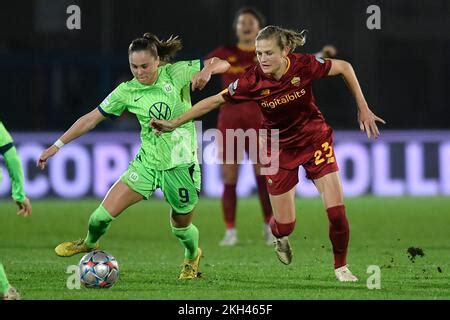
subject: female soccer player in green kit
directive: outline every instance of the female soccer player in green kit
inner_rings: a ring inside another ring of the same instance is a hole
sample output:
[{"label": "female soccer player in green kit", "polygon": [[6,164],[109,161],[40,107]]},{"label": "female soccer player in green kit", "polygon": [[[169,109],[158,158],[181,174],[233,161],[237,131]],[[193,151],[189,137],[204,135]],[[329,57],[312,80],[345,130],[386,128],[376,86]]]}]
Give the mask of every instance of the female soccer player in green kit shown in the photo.
[{"label": "female soccer player in green kit", "polygon": [[171,221],[172,231],[185,248],[185,258],[179,279],[192,279],[198,277],[198,269],[202,251],[198,246],[199,234],[197,227],[191,223],[194,209],[197,202],[200,189],[200,171],[197,156],[197,141],[194,123],[190,122],[183,126],[182,134],[174,133],[158,136],[147,125],[152,118],[169,120],[178,117],[191,107],[190,90],[189,86],[192,81],[192,90],[202,89],[210,79],[211,75],[224,72],[229,68],[228,62],[217,58],[212,58],[205,61],[205,67],[201,70],[201,60],[181,61],[172,64],[168,62],[181,47],[181,41],[175,37],[164,41],[147,32],[142,38],[135,39],[130,45],[128,51],[130,68],[134,78],[119,85],[97,108],[80,118],[51,146],[42,153],[37,164],[40,169],[44,169],[47,160],[58,152],[62,146],[95,128],[98,123],[108,118],[120,116],[125,109],[135,114],[141,126],[141,146],[138,154],[130,164],[127,170],[111,188],[100,205],[91,215],[86,239],[62,243],[54,249],[58,256],[71,256],[78,253],[91,251],[99,247],[98,240],[107,230],[111,222],[127,208],[143,199],[150,197],[156,188],[161,188],[171,208]]},{"label": "female soccer player in green kit", "polygon": [[[0,153],[4,158],[11,182],[12,197],[20,210],[16,213],[25,217],[31,215],[32,211],[32,207],[29,199],[26,197],[24,189],[24,178],[22,166],[15,147],[14,148],[13,139],[0,120]],[[20,295],[15,288],[10,285],[6,276],[2,263],[0,262],[0,299],[11,300],[16,300],[20,299]],[[2,178],[0,169],[0,183]]]}]

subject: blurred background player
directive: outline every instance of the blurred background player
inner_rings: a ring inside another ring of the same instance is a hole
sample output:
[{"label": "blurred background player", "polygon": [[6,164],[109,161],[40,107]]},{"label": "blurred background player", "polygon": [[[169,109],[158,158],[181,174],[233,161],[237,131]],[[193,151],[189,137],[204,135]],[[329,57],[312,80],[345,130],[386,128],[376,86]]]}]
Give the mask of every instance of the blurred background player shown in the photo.
[{"label": "blurred background player", "polygon": [[343,282],[352,282],[358,280],[349,269],[346,261],[349,238],[349,225],[346,217],[341,180],[333,149],[333,130],[325,121],[315,102],[312,90],[312,82],[323,77],[341,75],[355,99],[358,107],[358,121],[361,130],[366,132],[369,139],[379,137],[379,131],[375,121],[385,122],[371,111],[365,99],[351,64],[342,60],[323,59],[307,54],[294,54],[295,47],[305,44],[305,37],[300,33],[275,26],[267,26],[259,32],[256,41],[256,52],[258,59],[258,64],[250,68],[226,90],[199,102],[179,118],[171,121],[153,120],[151,125],[158,131],[169,131],[222,105],[225,101],[238,102],[252,100],[257,101],[264,118],[263,128],[270,129],[279,129],[279,154],[269,156],[278,156],[279,162],[278,172],[266,176],[268,190],[274,213],[270,223],[273,234],[276,238],[275,251],[282,264],[290,264],[292,260],[292,249],[287,237],[294,231],[296,219],[295,197],[299,166],[303,166],[309,179],[313,181],[322,198],[329,222],[329,235],[332,245],[334,257],[334,270],[336,278]]},{"label": "blurred background player", "polygon": [[[192,221],[194,209],[198,201],[201,180],[197,154],[197,141],[195,128],[192,122],[185,125],[181,135],[176,136],[177,132],[167,135],[157,136],[149,128],[150,119],[154,117],[168,119],[178,116],[191,107],[190,84],[192,80],[192,89],[202,89],[210,79],[211,75],[225,71],[230,66],[227,62],[216,58],[205,61],[205,67],[201,70],[201,60],[196,60],[167,63],[182,47],[180,40],[172,37],[165,41],[160,40],[154,35],[146,33],[143,37],[133,40],[128,49],[130,70],[135,78],[121,84],[94,110],[78,119],[56,142],[42,153],[37,164],[42,171],[48,159],[57,153],[62,146],[95,128],[97,124],[106,119],[117,117],[127,110],[136,116],[141,126],[141,146],[138,154],[130,164],[128,169],[110,189],[101,204],[92,214],[89,220],[88,233],[85,239],[62,243],[54,249],[58,256],[71,256],[78,253],[91,251],[99,247],[99,239],[107,230],[111,222],[115,219],[127,208],[143,199],[151,196],[156,188],[161,188],[167,201],[171,207],[171,221],[172,233],[178,238],[185,249],[185,258],[179,279],[185,280],[196,278],[202,252],[198,246],[199,231]],[[177,158],[171,150],[183,148],[182,154],[177,153]],[[180,137],[184,139],[180,146]]]},{"label": "blurred background player", "polygon": [[[263,228],[263,235],[267,245],[272,245],[274,240],[269,223],[272,216],[272,209],[267,191],[265,177],[260,175],[260,165],[258,159],[251,159],[248,141],[243,145],[238,146],[236,137],[234,141],[234,153],[227,155],[226,129],[232,129],[255,130],[258,134],[263,118],[255,101],[245,101],[234,103],[225,102],[219,111],[217,127],[222,134],[223,143],[219,145],[219,155],[222,161],[222,178],[224,186],[221,199],[223,215],[226,231],[223,239],[219,244],[225,246],[233,246],[238,242],[236,223],[237,196],[236,187],[238,180],[239,164],[245,151],[254,165],[257,189],[262,209],[264,223]],[[223,89],[242,75],[248,67],[257,62],[255,51],[255,43],[256,37],[261,28],[265,26],[266,20],[260,11],[251,7],[243,7],[236,12],[233,22],[233,26],[238,42],[234,45],[219,47],[207,55],[206,59],[216,57],[228,61],[231,66],[227,71],[221,75]],[[338,51],[331,45],[327,45],[315,55],[327,58],[334,57]]]},{"label": "blurred background player", "polygon": [[[6,166],[11,182],[12,197],[18,207],[18,212],[16,213],[25,217],[31,215],[32,211],[32,207],[30,201],[26,196],[24,188],[24,178],[22,165],[11,136],[6,129],[0,120],[0,153],[4,158]],[[0,299],[9,300],[16,300],[20,299],[20,295],[16,289],[10,285],[2,264],[0,260]],[[0,169],[0,183],[2,179],[2,172]]]}]

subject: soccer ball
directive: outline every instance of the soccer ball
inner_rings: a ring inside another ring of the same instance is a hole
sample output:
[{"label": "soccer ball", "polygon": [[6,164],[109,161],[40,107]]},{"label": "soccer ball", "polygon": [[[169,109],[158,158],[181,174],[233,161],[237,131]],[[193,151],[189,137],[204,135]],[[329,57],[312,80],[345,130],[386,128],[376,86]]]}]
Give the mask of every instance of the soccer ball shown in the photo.
[{"label": "soccer ball", "polygon": [[96,250],[86,254],[80,261],[79,266],[80,276],[80,280],[82,284],[89,288],[109,288],[115,283],[116,283],[119,277],[119,266],[117,260],[111,255],[104,251]]}]

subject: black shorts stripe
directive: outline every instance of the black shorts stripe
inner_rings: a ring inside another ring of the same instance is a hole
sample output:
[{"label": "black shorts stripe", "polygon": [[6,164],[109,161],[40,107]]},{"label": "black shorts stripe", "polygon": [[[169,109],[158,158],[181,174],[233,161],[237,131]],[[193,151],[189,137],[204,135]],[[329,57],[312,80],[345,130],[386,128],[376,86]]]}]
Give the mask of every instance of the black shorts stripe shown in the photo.
[{"label": "black shorts stripe", "polygon": [[2,155],[7,152],[7,151],[13,147],[14,147],[14,144],[13,143],[9,143],[0,147],[0,154],[2,154]]},{"label": "black shorts stripe", "polygon": [[191,178],[191,179],[194,183],[193,172],[194,174],[195,165],[196,164],[192,164],[188,169],[189,170],[189,174]]},{"label": "black shorts stripe", "polygon": [[[195,169],[195,165],[197,164],[193,164],[188,168],[189,174],[193,183],[195,184],[194,178],[193,176]],[[200,195],[200,191],[198,190],[196,190],[198,198]]]}]

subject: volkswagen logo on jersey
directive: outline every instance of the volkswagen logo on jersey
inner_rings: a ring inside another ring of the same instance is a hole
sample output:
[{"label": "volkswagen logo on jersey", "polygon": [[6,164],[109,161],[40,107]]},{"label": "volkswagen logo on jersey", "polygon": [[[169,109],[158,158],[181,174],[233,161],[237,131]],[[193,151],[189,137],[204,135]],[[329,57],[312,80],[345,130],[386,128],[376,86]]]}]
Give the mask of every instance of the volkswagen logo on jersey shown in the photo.
[{"label": "volkswagen logo on jersey", "polygon": [[149,113],[150,113],[150,117],[155,118],[161,120],[169,120],[171,116],[171,110],[169,106],[166,103],[162,102],[158,102],[153,104],[150,108]]}]

